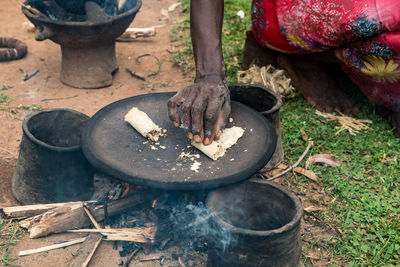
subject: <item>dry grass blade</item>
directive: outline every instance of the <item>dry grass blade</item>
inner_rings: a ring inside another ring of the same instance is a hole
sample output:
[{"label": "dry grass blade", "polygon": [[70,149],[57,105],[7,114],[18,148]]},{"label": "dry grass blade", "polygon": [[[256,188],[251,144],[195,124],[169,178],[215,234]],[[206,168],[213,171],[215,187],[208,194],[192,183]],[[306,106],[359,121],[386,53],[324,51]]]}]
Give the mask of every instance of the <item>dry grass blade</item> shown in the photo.
[{"label": "dry grass blade", "polygon": [[366,123],[372,124],[371,123],[373,122],[369,120],[361,120],[346,116],[340,113],[339,112],[340,116],[329,113],[319,112],[321,111],[316,110],[316,114],[325,118],[329,121],[338,121],[340,124],[339,130],[334,134],[338,135],[341,132],[347,130],[348,130],[351,135],[355,135],[361,131],[364,130],[370,129],[370,128]]},{"label": "dry grass blade", "polygon": [[243,71],[238,71],[238,81],[241,83],[259,84],[268,88],[280,95],[283,99],[287,99],[295,97],[296,90],[291,83],[291,79],[289,78],[284,70],[275,68],[271,65],[260,67],[253,65],[247,70]]},{"label": "dry grass blade", "polygon": [[309,142],[305,150],[298,160],[297,160],[295,164],[287,168],[278,174],[277,174],[272,177],[268,177],[263,173],[259,173],[268,181],[270,181],[280,177],[285,174],[292,170],[292,169],[296,168],[298,164],[302,161],[310,149],[313,144],[313,141],[309,141]]}]

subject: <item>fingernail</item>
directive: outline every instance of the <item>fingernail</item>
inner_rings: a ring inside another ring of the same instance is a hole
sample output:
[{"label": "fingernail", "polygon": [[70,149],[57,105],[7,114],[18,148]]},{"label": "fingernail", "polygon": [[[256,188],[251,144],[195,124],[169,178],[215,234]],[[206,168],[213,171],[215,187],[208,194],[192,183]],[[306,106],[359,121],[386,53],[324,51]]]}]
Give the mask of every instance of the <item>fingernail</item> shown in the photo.
[{"label": "fingernail", "polygon": [[202,141],[199,135],[196,135],[194,138],[195,142],[200,143]]},{"label": "fingernail", "polygon": [[194,139],[193,138],[193,134],[189,132],[187,135],[190,140]]},{"label": "fingernail", "polygon": [[209,144],[210,140],[209,138],[205,138],[204,140],[204,144],[207,145]]},{"label": "fingernail", "polygon": [[173,122],[174,126],[177,127],[180,125],[176,122]]}]

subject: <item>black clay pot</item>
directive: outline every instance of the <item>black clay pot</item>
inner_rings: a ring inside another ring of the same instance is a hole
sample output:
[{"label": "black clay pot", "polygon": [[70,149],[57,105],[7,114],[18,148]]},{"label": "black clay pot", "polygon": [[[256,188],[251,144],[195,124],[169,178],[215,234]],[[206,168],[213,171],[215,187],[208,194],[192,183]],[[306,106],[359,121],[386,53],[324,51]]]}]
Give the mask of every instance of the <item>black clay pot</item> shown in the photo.
[{"label": "black clay pot", "polygon": [[217,243],[209,250],[207,266],[256,266],[285,267],[300,266],[301,245],[300,232],[300,222],[303,212],[300,201],[292,192],[277,184],[260,180],[249,179],[248,181],[211,192],[207,199],[207,207],[213,215],[213,222],[217,226],[213,228],[220,228],[230,235],[224,235],[225,240],[219,244]]},{"label": "black clay pot", "polygon": [[265,87],[257,85],[245,84],[236,84],[229,86],[231,99],[246,105],[258,111],[272,123],[275,129],[277,137],[277,143],[275,151],[271,159],[264,168],[263,171],[267,171],[273,169],[279,165],[283,159],[284,153],[282,145],[280,123],[280,110],[282,103],[281,97],[277,94],[271,90]]},{"label": "black clay pot", "polygon": [[89,118],[85,115],[76,111],[65,109],[50,109],[37,112],[25,118],[22,126],[23,133],[17,165],[12,180],[12,190],[14,195],[19,202],[23,204],[48,203],[72,201],[85,200],[89,199],[93,192],[93,167],[88,163],[81,150],[81,133],[85,125]]}]

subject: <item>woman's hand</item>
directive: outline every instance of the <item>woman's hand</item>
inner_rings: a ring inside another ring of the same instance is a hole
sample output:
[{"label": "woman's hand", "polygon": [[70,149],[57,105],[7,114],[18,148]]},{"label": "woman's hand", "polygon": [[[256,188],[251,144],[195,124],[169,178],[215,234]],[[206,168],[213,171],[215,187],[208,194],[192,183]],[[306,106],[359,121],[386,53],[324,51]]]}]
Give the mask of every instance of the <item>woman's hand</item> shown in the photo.
[{"label": "woman's hand", "polygon": [[219,140],[220,132],[225,127],[230,111],[230,103],[229,90],[224,82],[220,78],[214,77],[205,77],[196,81],[193,85],[186,87],[180,91],[168,101],[168,114],[175,126],[183,125],[188,134],[188,138],[193,139],[197,142],[202,142],[206,145],[211,144],[213,140]]}]

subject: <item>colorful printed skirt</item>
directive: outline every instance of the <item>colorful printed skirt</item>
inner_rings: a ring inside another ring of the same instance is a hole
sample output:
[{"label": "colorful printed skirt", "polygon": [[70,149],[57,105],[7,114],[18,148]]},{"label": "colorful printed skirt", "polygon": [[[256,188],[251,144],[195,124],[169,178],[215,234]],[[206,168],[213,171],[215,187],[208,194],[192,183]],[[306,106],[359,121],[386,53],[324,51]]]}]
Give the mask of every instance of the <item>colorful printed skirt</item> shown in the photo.
[{"label": "colorful printed skirt", "polygon": [[335,54],[345,72],[360,88],[363,93],[373,102],[384,106],[396,112],[400,112],[400,0],[253,0],[252,13],[252,22],[253,32],[258,43],[266,47],[282,52],[300,54],[313,53],[331,50],[335,50]]}]

